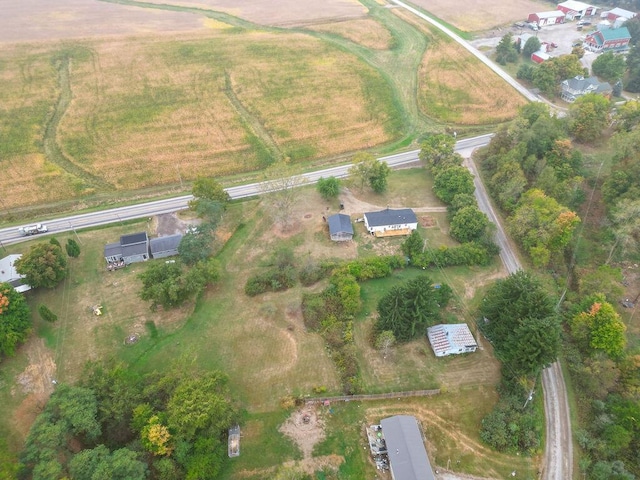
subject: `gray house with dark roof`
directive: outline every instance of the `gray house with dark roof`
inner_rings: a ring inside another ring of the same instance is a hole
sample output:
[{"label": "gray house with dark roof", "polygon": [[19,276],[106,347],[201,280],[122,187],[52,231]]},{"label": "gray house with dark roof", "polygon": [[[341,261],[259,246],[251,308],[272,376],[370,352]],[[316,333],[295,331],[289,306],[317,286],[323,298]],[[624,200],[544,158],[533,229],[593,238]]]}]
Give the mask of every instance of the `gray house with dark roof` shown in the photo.
[{"label": "gray house with dark roof", "polygon": [[415,417],[407,415],[397,415],[382,420],[381,425],[387,449],[390,468],[393,480],[436,480],[424,445],[424,441]]},{"label": "gray house with dark roof", "polygon": [[565,101],[571,103],[575,102],[576,99],[590,93],[596,93],[606,96],[610,96],[612,92],[612,88],[610,84],[606,82],[601,82],[595,77],[584,78],[583,76],[576,76],[576,77],[569,79],[563,81],[561,85],[561,98]]},{"label": "gray house with dark roof", "polygon": [[178,255],[178,248],[183,236],[182,234],[174,234],[176,235],[165,236],[154,238],[150,240],[150,249],[151,257],[155,259]]},{"label": "gray house with dark roof", "polygon": [[149,259],[149,240],[146,232],[126,235],[121,236],[119,243],[115,243],[107,244],[104,249],[104,256],[107,263],[118,263],[123,262],[128,265],[132,263],[145,261]]},{"label": "gray house with dark roof", "polygon": [[327,220],[328,222],[331,241],[347,241],[352,239],[354,232],[350,217],[344,214],[334,214],[336,215],[329,216]]},{"label": "gray house with dark roof", "polygon": [[404,235],[409,235],[413,230],[417,229],[417,218],[412,209],[387,209],[381,211],[364,213],[364,220],[365,226],[368,232],[377,237]]}]

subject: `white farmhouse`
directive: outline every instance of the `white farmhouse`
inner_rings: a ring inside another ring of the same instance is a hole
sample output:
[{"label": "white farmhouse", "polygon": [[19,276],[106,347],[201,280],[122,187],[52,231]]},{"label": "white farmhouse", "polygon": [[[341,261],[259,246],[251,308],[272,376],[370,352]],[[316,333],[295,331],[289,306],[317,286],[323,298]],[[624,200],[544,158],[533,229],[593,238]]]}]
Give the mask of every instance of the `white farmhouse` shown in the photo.
[{"label": "white farmhouse", "polygon": [[475,352],[478,346],[467,324],[442,324],[427,328],[427,335],[435,355],[439,357],[457,354]]},{"label": "white farmhouse", "polygon": [[31,289],[32,288],[28,284],[24,283],[25,276],[18,273],[14,267],[15,262],[21,258],[22,254],[12,254],[5,257],[0,260],[0,283],[9,283],[17,292],[22,293]]},{"label": "white farmhouse", "polygon": [[365,226],[368,232],[377,237],[408,235],[417,228],[417,218],[413,210],[409,209],[388,209],[376,212],[368,212],[364,214],[364,220]]}]

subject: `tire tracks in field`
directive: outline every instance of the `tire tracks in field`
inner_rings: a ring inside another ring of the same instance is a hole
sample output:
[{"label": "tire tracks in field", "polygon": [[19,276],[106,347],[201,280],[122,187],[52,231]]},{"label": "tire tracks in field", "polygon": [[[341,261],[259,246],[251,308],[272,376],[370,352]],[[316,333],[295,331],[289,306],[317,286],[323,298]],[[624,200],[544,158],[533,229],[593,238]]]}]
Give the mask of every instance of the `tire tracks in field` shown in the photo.
[{"label": "tire tracks in field", "polygon": [[225,83],[224,92],[234,109],[238,114],[244,127],[247,130],[262,143],[264,148],[269,151],[275,161],[283,160],[284,155],[275,141],[267,130],[262,122],[245,107],[235,93],[230,75],[226,70],[224,76]]},{"label": "tire tracks in field", "polygon": [[57,131],[61,120],[68,108],[72,98],[70,82],[70,59],[69,55],[64,55],[56,62],[56,68],[58,76],[58,85],[60,90],[60,94],[53,112],[46,122],[43,137],[43,148],[44,154],[47,160],[53,163],[68,173],[81,180],[85,186],[101,189],[113,188],[113,186],[102,179],[86,171],[73,162],[64,154],[57,141]]}]

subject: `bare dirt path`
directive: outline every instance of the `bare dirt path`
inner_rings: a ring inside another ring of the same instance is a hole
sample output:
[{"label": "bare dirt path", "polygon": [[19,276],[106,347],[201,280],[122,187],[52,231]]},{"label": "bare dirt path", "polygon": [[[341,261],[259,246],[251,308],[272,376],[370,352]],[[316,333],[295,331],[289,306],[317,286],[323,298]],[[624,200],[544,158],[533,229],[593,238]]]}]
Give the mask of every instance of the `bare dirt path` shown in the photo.
[{"label": "bare dirt path", "polygon": [[[343,188],[340,195],[340,199],[344,207],[344,213],[349,215],[360,214],[369,211],[382,210],[388,207],[385,206],[376,205],[357,199],[349,188]],[[413,211],[418,213],[433,212],[447,213],[447,207],[436,206],[438,207],[422,207],[412,208]],[[391,206],[388,208],[406,208],[403,206]]]}]

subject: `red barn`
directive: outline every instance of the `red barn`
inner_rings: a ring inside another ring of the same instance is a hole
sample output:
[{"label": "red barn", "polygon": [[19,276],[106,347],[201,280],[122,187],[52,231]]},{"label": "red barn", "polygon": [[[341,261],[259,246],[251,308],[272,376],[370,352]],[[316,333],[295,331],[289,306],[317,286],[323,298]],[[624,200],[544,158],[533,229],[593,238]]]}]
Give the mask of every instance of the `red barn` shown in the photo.
[{"label": "red barn", "polygon": [[534,62],[539,64],[545,62],[543,61],[549,60],[550,56],[545,52],[541,50],[534,52],[531,56],[531,60]]},{"label": "red barn", "polygon": [[574,0],[568,0],[558,4],[557,9],[563,12],[568,20],[578,19],[582,18],[586,16],[591,16],[596,14],[597,7],[578,1]]},{"label": "red barn", "polygon": [[588,50],[598,53],[608,51],[624,51],[628,49],[631,36],[627,28],[622,26],[621,28],[611,29],[605,29],[594,32],[586,36],[584,43],[584,47]]},{"label": "red barn", "polygon": [[552,25],[557,24],[564,23],[565,17],[565,13],[559,10],[555,10],[553,11],[549,11],[529,14],[528,18],[528,22],[532,23],[535,22],[540,27],[548,25]]}]

